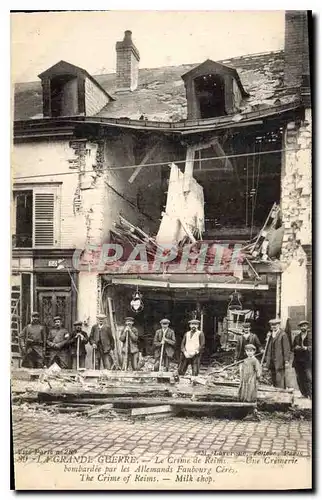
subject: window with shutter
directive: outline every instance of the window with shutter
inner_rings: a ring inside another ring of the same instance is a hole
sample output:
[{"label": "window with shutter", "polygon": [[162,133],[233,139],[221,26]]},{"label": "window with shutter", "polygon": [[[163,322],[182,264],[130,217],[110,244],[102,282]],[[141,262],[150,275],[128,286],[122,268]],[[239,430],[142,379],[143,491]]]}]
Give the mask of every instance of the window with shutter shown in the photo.
[{"label": "window with shutter", "polygon": [[55,246],[55,194],[52,192],[34,192],[34,247],[40,247]]}]

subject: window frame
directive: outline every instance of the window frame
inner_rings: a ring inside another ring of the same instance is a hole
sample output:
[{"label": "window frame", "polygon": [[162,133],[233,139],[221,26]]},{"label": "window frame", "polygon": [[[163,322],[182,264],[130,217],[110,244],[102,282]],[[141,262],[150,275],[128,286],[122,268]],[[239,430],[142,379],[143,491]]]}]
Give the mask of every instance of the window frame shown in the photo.
[{"label": "window frame", "polygon": [[[17,200],[16,193],[20,191],[32,191],[33,195],[32,222],[32,247],[14,247],[17,249],[35,248],[36,249],[50,249],[60,247],[61,241],[61,184],[57,183],[26,184],[14,184],[13,189],[13,198],[12,203],[13,207],[12,212],[12,234],[15,234],[16,228],[16,206]],[[38,193],[42,194],[53,193],[54,195],[54,219],[53,217],[54,226],[53,245],[35,245],[35,200]]]}]

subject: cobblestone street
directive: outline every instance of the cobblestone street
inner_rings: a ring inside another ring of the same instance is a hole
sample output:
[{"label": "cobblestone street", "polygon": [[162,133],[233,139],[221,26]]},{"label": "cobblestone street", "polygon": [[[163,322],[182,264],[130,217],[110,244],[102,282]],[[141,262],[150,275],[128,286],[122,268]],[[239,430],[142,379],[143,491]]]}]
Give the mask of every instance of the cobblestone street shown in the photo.
[{"label": "cobblestone street", "polygon": [[203,418],[174,418],[146,421],[91,419],[70,417],[65,415],[60,416],[13,412],[13,437],[16,451],[24,449],[41,449],[49,453],[64,450],[73,450],[78,453],[90,453],[95,456],[105,453],[120,455],[134,454],[149,459],[157,455],[193,455],[207,451],[240,452],[253,453],[257,451],[277,454],[282,451],[307,456],[311,454],[311,422],[306,420],[281,421],[277,420],[262,420],[258,422]]}]

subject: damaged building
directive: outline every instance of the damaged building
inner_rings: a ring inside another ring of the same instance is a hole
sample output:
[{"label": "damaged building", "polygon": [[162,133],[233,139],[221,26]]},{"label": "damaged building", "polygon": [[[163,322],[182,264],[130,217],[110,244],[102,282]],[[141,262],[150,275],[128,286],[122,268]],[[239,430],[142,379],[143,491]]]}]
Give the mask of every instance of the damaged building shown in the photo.
[{"label": "damaged building", "polygon": [[[139,70],[140,55],[129,30],[116,45],[116,74],[92,76],[86,70],[62,60],[39,75],[39,82],[17,84],[15,90],[14,121],[12,231],[12,351],[17,352],[17,332],[29,322],[31,310],[38,310],[43,323],[50,327],[55,315],[60,314],[67,329],[78,317],[89,328],[95,323],[97,313],[105,311],[116,334],[125,317],[131,313],[141,334],[141,350],[150,353],[153,334],[161,318],[168,316],[177,334],[178,349],[189,319],[200,317],[206,340],[206,354],[211,355],[216,348],[216,338],[224,331],[228,308],[237,300],[238,309],[249,311],[259,334],[264,338],[268,319],[278,315],[284,326],[289,318],[294,329],[299,319],[311,318],[311,113],[307,14],[303,11],[287,11],[285,17],[285,45],[283,51],[247,55],[222,61],[207,60],[198,64]],[[172,266],[140,272],[128,267],[98,269],[93,256],[107,243],[118,243],[131,250],[138,244],[145,244],[152,256],[164,244],[180,247],[189,243],[199,256],[203,242],[216,253],[221,251],[231,259],[237,247],[243,256],[236,267],[222,264],[218,272],[194,266],[189,256],[190,270],[183,272]],[[131,303],[134,294],[139,294],[141,307],[134,313]],[[75,250],[79,251],[81,266],[75,266]]]}]

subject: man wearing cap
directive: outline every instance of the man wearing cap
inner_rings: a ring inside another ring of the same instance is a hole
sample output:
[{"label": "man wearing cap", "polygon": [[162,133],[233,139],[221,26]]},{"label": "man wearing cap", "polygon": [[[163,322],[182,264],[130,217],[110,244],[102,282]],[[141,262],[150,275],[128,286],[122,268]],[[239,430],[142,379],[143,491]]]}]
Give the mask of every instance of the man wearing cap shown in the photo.
[{"label": "man wearing cap", "polygon": [[46,336],[46,331],[44,326],[40,324],[39,316],[39,312],[33,312],[31,316],[31,323],[26,326],[19,335],[18,338],[19,346],[22,357],[22,366],[28,368],[43,368],[45,358]]},{"label": "man wearing cap", "polygon": [[106,319],[106,314],[97,314],[97,323],[93,325],[89,338],[89,342],[95,350],[95,369],[100,369],[101,359],[104,369],[110,370],[113,366],[113,359],[111,353],[114,349],[115,345],[114,342],[114,338],[110,327],[105,323]]},{"label": "man wearing cap", "polygon": [[122,330],[120,335],[120,339],[123,344],[123,369],[127,370],[130,362],[133,372],[138,370],[139,353],[138,344],[138,340],[139,336],[137,328],[134,327],[134,317],[125,317],[125,325]]},{"label": "man wearing cap", "polygon": [[199,328],[200,320],[194,319],[189,322],[190,330],[186,332],[183,338],[181,345],[181,355],[178,370],[178,375],[184,375],[190,363],[192,367],[192,375],[196,377],[199,373],[200,367],[200,359],[202,351],[204,347],[205,342],[205,338],[203,332]]},{"label": "man wearing cap", "polygon": [[287,334],[280,327],[281,320],[278,317],[269,321],[271,331],[267,334],[267,352],[266,367],[271,371],[272,382],[275,387],[287,389],[286,370],[289,366],[290,357],[291,353],[290,346]]},{"label": "man wearing cap", "polygon": [[48,353],[48,362],[49,366],[56,362],[61,369],[68,369],[70,366],[70,360],[69,347],[70,335],[66,328],[62,326],[61,316],[54,316],[54,327],[50,330],[47,341]]},{"label": "man wearing cap", "polygon": [[296,373],[297,381],[302,396],[308,398],[312,398],[312,389],[311,356],[312,354],[311,343],[309,339],[308,331],[309,321],[303,320],[298,325],[301,331],[294,338],[292,348],[294,354],[293,365]]},{"label": "man wearing cap", "polygon": [[245,350],[245,346],[248,344],[253,344],[256,350],[255,354],[262,352],[262,347],[257,335],[251,332],[251,323],[246,320],[242,327],[242,335],[238,337],[235,353],[235,361],[240,361],[247,358]]},{"label": "man wearing cap", "polygon": [[77,345],[79,342],[79,368],[85,368],[86,349],[85,346],[88,342],[88,337],[86,332],[82,330],[82,321],[74,321],[74,328],[71,334],[69,345],[70,347],[70,357],[71,369],[76,370],[77,368]]},{"label": "man wearing cap", "polygon": [[174,348],[176,341],[174,330],[169,327],[170,321],[167,319],[160,320],[161,328],[156,331],[153,343],[154,355],[155,360],[154,371],[159,371],[161,354],[162,354],[161,367],[164,366],[165,371],[169,370],[170,361],[173,357],[174,353]]}]

